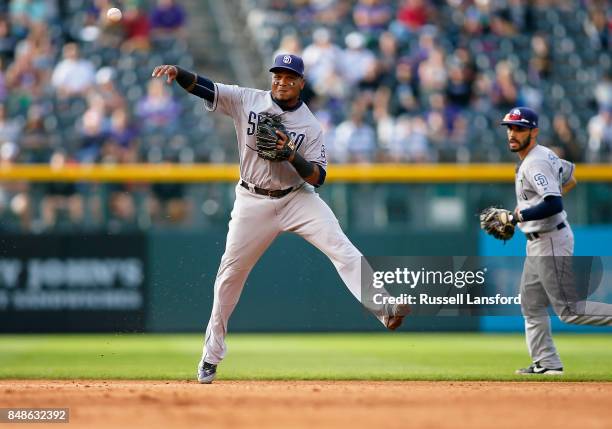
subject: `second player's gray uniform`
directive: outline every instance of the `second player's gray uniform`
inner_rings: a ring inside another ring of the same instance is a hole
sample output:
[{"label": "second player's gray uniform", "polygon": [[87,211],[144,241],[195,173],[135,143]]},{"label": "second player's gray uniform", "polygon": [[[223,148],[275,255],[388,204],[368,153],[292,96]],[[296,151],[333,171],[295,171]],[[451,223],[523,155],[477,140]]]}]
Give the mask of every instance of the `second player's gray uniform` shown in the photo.
[{"label": "second player's gray uniform", "polygon": [[[612,315],[609,304],[589,303],[588,315],[585,311],[585,303],[577,302],[575,287],[571,266],[571,257],[574,251],[574,237],[565,211],[563,211],[547,218],[520,223],[519,228],[528,235],[527,251],[520,287],[522,313],[525,319],[525,327],[527,346],[533,362],[539,362],[541,366],[548,368],[560,368],[562,364],[552,338],[550,322],[546,307],[550,304],[561,320],[570,323],[596,325],[612,325]],[[517,170],[515,183],[517,202],[517,207],[521,210],[538,205],[546,196],[561,196],[563,185],[572,177],[574,165],[557,157],[550,149],[537,145],[526,155]]]},{"label": "second player's gray uniform", "polygon": [[[255,150],[256,144],[257,114],[263,112],[282,114],[283,122],[301,154],[305,159],[326,168],[326,158],[321,126],[305,103],[292,110],[284,111],[273,101],[270,92],[215,83],[215,100],[205,106],[212,111],[218,111],[231,117],[235,126],[239,150],[241,183],[245,182],[247,189],[239,183],[236,187],[236,198],[232,212],[226,244],[214,286],[214,300],[210,320],[206,330],[202,361],[217,365],[224,357],[226,352],[225,337],[227,333],[228,321],[238,301],[245,282],[253,266],[278,235],[284,232],[292,232],[300,235],[328,256],[346,285],[356,299],[361,300],[361,254],[345,235],[332,211],[314,190],[313,186],[305,182],[288,162],[271,162],[260,158]],[[291,192],[280,198],[273,198],[255,193],[253,187],[271,190],[285,190],[292,188]]]}]

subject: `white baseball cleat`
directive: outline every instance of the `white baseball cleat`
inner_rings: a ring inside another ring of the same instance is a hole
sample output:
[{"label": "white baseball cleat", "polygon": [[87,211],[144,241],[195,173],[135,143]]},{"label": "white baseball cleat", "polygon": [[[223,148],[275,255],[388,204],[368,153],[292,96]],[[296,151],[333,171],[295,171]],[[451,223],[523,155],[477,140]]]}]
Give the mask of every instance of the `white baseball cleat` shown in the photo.
[{"label": "white baseball cleat", "polygon": [[217,365],[208,363],[203,361],[198,367],[198,375],[197,373],[198,382],[202,384],[211,384],[216,377],[216,373]]}]

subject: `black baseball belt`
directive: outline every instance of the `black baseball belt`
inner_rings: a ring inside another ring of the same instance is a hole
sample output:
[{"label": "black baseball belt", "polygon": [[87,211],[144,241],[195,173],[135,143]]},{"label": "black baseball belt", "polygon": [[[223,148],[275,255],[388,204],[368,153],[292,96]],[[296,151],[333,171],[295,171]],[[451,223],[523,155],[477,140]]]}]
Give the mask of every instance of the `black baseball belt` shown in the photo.
[{"label": "black baseball belt", "polygon": [[295,189],[292,187],[286,189],[280,190],[270,190],[262,188],[257,187],[248,183],[243,180],[240,181],[240,186],[248,190],[257,194],[267,196],[273,198],[281,198],[285,196]]},{"label": "black baseball belt", "polygon": [[527,233],[525,234],[527,239],[531,241],[540,238],[541,234],[542,234],[556,230],[560,230],[564,229],[567,225],[563,222],[562,222],[556,226],[553,230],[538,232]]}]

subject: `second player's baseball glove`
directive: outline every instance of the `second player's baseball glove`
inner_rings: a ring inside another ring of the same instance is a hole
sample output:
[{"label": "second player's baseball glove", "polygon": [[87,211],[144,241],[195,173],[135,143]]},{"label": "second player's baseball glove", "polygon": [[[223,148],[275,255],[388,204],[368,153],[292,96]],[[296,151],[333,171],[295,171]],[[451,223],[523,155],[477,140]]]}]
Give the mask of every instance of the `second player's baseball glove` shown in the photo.
[{"label": "second player's baseball glove", "polygon": [[480,212],[480,225],[483,230],[495,238],[505,241],[509,240],[513,237],[515,229],[515,222],[513,221],[512,214],[510,211],[504,209],[493,207],[489,207]]},{"label": "second player's baseball glove", "polygon": [[295,149],[293,141],[289,138],[282,148],[277,148],[277,144],[280,138],[276,131],[279,131],[288,136],[288,133],[280,118],[280,115],[276,115],[266,112],[261,112],[258,117],[258,122],[256,134],[256,149],[259,156],[264,159],[271,161],[282,161],[287,160]]}]

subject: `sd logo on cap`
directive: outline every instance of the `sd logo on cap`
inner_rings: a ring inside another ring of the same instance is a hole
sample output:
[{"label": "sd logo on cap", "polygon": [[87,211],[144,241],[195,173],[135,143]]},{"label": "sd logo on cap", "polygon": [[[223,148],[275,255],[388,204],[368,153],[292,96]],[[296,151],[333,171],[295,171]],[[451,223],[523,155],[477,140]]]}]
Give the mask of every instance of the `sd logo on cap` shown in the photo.
[{"label": "sd logo on cap", "polygon": [[304,64],[302,58],[298,56],[290,54],[281,54],[276,56],[274,62],[273,66],[269,70],[270,72],[274,72],[278,70],[287,70],[295,73],[303,77],[304,73]]}]

